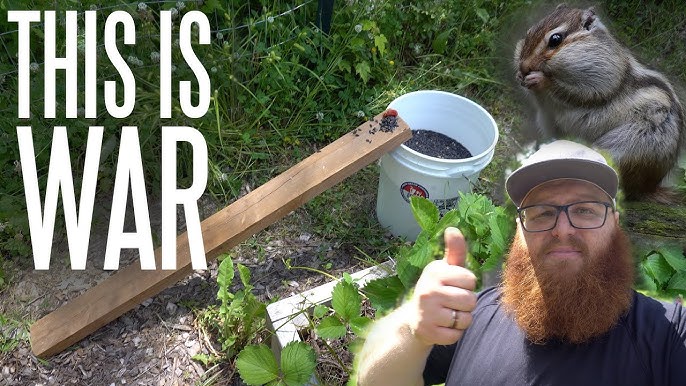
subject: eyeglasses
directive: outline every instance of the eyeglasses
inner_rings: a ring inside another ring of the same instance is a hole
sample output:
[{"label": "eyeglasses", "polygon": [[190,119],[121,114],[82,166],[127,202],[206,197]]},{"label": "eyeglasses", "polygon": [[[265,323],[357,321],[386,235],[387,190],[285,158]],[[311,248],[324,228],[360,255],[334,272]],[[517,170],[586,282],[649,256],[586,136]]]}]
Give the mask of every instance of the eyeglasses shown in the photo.
[{"label": "eyeglasses", "polygon": [[612,204],[598,201],[583,201],[560,206],[543,204],[524,207],[518,209],[518,215],[521,223],[524,229],[529,232],[541,232],[550,230],[555,228],[560,212],[565,212],[571,226],[578,229],[593,229],[602,227],[606,220],[608,207],[614,209]]}]

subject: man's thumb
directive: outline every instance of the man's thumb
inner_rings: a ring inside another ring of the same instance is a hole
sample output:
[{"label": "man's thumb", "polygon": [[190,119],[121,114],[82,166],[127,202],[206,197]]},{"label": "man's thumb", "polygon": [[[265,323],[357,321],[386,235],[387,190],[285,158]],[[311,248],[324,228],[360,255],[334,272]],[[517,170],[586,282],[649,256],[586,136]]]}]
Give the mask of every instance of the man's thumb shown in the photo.
[{"label": "man's thumb", "polygon": [[459,229],[452,227],[447,227],[444,233],[445,250],[444,255],[446,262],[450,265],[460,266],[464,267],[467,252],[465,239]]}]

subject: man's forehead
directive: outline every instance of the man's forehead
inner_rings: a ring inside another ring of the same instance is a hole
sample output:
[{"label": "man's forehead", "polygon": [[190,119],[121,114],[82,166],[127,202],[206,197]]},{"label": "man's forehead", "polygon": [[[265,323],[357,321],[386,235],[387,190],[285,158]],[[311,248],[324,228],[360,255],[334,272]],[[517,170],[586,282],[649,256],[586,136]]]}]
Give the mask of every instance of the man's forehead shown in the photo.
[{"label": "man's forehead", "polygon": [[558,179],[545,182],[531,189],[522,202],[522,206],[540,203],[558,203],[564,201],[595,200],[611,200],[608,194],[596,185],[588,181],[577,179]]}]

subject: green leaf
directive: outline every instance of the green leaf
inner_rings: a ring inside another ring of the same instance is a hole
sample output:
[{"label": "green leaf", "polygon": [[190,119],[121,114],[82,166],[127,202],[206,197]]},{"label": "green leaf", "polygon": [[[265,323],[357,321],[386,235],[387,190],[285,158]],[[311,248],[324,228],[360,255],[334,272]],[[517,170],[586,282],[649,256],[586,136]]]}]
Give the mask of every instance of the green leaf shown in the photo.
[{"label": "green leaf", "polygon": [[413,248],[408,256],[406,261],[402,264],[398,264],[397,269],[398,277],[406,289],[407,288],[413,288],[425,266],[434,259],[432,246],[428,243],[419,248]]},{"label": "green leaf", "polygon": [[405,292],[405,288],[399,278],[395,275],[373,280],[367,283],[363,290],[374,308],[379,312],[384,313],[396,307],[400,299]]},{"label": "green leaf", "polygon": [[477,8],[476,11],[477,16],[485,23],[487,23],[490,18],[487,11],[485,9],[481,8]]},{"label": "green leaf", "polygon": [[230,255],[225,255],[224,259],[223,259],[218,268],[217,281],[219,289],[217,294],[217,298],[222,301],[223,304],[230,301],[234,296],[229,292],[229,288],[234,277],[233,263]]},{"label": "green leaf", "polygon": [[364,83],[367,83],[369,79],[371,73],[371,69],[369,64],[367,61],[363,61],[355,64],[355,69],[356,73],[360,76]]},{"label": "green leaf", "polygon": [[387,38],[382,34],[381,34],[374,36],[374,43],[379,52],[380,56],[383,56],[385,52],[386,47],[386,43],[388,42]]},{"label": "green leaf", "polygon": [[349,61],[345,60],[346,59],[341,59],[338,63],[338,69],[345,72],[349,73],[352,71],[352,67]]},{"label": "green leaf", "polygon": [[670,266],[677,272],[682,271],[686,271],[686,259],[684,256],[683,251],[681,247],[676,245],[669,246],[660,247],[658,251],[665,259]]},{"label": "green leaf", "polygon": [[345,281],[340,281],[334,288],[332,294],[332,306],[336,313],[347,323],[352,317],[359,316],[360,314],[362,298],[357,289],[352,283]]},{"label": "green leaf", "polygon": [[347,329],[345,325],[337,318],[334,316],[330,316],[322,319],[316,327],[316,331],[319,336],[325,339],[336,339],[345,336]]},{"label": "green leaf", "polygon": [[365,336],[367,328],[371,324],[371,319],[365,316],[358,316],[351,319],[349,323],[351,329],[354,334],[360,336]]},{"label": "green leaf", "polygon": [[674,273],[674,271],[663,256],[658,253],[653,253],[645,259],[643,263],[648,273],[656,282],[660,286],[661,286],[668,282]]},{"label": "green leaf", "polygon": [[284,347],[281,354],[281,366],[283,373],[283,379],[286,384],[290,386],[297,386],[306,384],[312,377],[316,366],[316,362],[314,350],[308,344],[301,342],[291,342]]},{"label": "green leaf", "polygon": [[440,55],[444,55],[448,43],[448,39],[453,29],[449,29],[444,31],[437,36],[432,43],[432,47],[435,53]]},{"label": "green leaf", "polygon": [[482,263],[481,270],[484,272],[490,271],[497,267],[501,262],[501,256],[499,255],[493,255],[489,257]]},{"label": "green leaf", "polygon": [[411,196],[410,201],[411,208],[413,215],[420,227],[425,230],[433,229],[439,220],[439,211],[435,204],[429,200],[425,198],[417,196]]},{"label": "green leaf", "polygon": [[676,273],[672,276],[672,277],[667,285],[667,289],[682,291],[686,291],[686,271],[680,271]]},{"label": "green leaf", "polygon": [[645,264],[641,264],[639,268],[640,281],[640,285],[645,289],[649,291],[657,291],[657,286],[653,278],[651,273],[647,271]]},{"label": "green leaf", "polygon": [[315,318],[320,319],[324,317],[330,310],[328,307],[322,304],[318,304],[314,307],[313,312],[313,316],[314,314]]},{"label": "green leaf", "polygon": [[243,381],[250,385],[262,385],[272,381],[278,378],[279,372],[276,360],[271,350],[264,344],[258,345],[250,345],[245,347],[238,355],[236,362],[236,366]]},{"label": "green leaf", "polygon": [[242,283],[245,288],[252,287],[250,284],[251,274],[248,268],[243,265],[239,263],[237,267],[239,274],[240,279]]},{"label": "green leaf", "polygon": [[460,228],[460,215],[456,208],[445,213],[441,218],[437,224],[433,238],[442,237],[444,232],[447,227],[455,227]]}]

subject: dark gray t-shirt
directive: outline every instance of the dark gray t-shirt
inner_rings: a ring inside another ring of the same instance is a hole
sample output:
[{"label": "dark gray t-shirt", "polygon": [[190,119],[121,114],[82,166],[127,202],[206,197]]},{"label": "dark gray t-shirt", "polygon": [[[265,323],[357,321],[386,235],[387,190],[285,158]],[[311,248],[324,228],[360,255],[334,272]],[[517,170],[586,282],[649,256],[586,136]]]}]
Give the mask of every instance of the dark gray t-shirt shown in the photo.
[{"label": "dark gray t-shirt", "polygon": [[512,317],[506,314],[500,302],[501,290],[496,287],[487,289],[479,294],[471,325],[458,343],[450,346],[434,346],[424,371],[425,384],[433,384],[445,382],[446,386],[463,385],[680,385],[686,385],[686,312],[682,306],[661,302],[635,292],[630,310],[617,325],[605,335],[583,344],[572,344],[561,342],[551,342],[544,345],[536,345],[529,342]]}]

